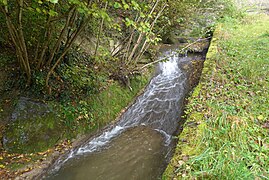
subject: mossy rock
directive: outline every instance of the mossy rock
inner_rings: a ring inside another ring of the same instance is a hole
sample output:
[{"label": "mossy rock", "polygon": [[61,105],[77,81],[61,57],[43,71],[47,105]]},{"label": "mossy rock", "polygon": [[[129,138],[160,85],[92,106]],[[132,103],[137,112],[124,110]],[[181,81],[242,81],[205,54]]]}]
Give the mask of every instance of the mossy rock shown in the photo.
[{"label": "mossy rock", "polygon": [[10,152],[17,153],[29,153],[41,151],[45,150],[49,147],[53,146],[58,140],[62,133],[60,130],[61,128],[60,122],[52,111],[50,111],[48,106],[41,102],[34,101],[30,99],[26,98],[20,98],[16,106],[11,118],[12,121],[7,128],[4,134],[3,139],[3,144],[5,149]]},{"label": "mossy rock", "polygon": [[188,49],[189,52],[202,53],[204,51],[208,49],[209,45],[209,41],[205,40],[204,41],[200,41],[195,43],[191,45]]}]

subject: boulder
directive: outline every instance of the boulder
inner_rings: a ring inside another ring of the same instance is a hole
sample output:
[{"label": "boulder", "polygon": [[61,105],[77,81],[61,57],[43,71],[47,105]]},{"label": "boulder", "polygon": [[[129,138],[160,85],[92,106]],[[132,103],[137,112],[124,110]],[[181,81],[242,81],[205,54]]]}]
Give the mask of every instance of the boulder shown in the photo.
[{"label": "boulder", "polygon": [[27,98],[21,97],[18,101],[13,112],[11,116],[11,122],[8,126],[4,133],[3,138],[3,145],[6,150],[10,152],[21,153],[27,153],[36,152],[44,150],[49,147],[54,145],[62,134],[60,130],[61,128],[60,122],[54,112],[52,112],[47,104]]}]

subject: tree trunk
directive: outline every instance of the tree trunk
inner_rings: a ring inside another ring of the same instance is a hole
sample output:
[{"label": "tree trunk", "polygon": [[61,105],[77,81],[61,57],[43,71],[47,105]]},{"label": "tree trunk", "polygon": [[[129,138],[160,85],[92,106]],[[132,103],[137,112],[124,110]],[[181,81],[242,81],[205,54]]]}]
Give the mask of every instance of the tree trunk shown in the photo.
[{"label": "tree trunk", "polygon": [[65,25],[60,34],[58,38],[57,42],[56,42],[52,52],[51,53],[50,57],[47,64],[49,65],[47,66],[50,66],[52,62],[53,58],[54,58],[58,51],[62,40],[63,40],[64,34],[68,28],[69,26],[70,20],[73,14],[74,12],[75,14],[75,11],[76,7],[74,6],[71,8],[70,8],[66,21]]},{"label": "tree trunk", "polygon": [[22,16],[23,0],[18,0],[17,2],[18,7],[17,12],[17,23],[18,27],[16,28],[11,19],[9,15],[8,7],[6,5],[5,7],[1,6],[0,5],[0,9],[3,13],[6,19],[6,22],[11,39],[15,47],[18,60],[19,63],[23,72],[26,74],[27,81],[27,85],[30,85],[31,81],[31,75],[32,77],[31,70],[27,49],[23,32],[22,20]]}]

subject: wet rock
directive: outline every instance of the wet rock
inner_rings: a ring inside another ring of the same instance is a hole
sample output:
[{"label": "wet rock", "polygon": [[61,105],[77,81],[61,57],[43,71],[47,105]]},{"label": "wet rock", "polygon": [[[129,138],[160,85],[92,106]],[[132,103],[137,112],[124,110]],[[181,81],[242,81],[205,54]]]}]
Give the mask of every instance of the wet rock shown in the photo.
[{"label": "wet rock", "polygon": [[176,36],[175,33],[171,32],[165,35],[164,36],[163,38],[162,36],[162,42],[165,44],[176,44],[178,41]]},{"label": "wet rock", "polygon": [[190,47],[189,45],[188,51],[191,52],[197,53],[201,53],[208,49],[209,45],[209,41],[207,40],[200,40],[202,41],[197,41],[199,42],[193,43]]},{"label": "wet rock", "polygon": [[24,153],[35,152],[44,150],[48,147],[54,145],[61,135],[60,126],[60,121],[57,120],[56,116],[45,103],[40,102],[29,99],[30,98],[21,97],[18,102],[11,116],[11,122],[7,128],[4,134],[3,139],[3,145],[6,150],[12,152],[20,153]]}]

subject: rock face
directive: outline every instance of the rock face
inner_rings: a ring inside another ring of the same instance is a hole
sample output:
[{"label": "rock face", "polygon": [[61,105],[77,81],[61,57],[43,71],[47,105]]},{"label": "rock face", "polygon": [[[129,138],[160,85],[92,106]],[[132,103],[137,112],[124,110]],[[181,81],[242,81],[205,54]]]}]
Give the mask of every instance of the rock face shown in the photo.
[{"label": "rock face", "polygon": [[6,150],[12,152],[21,153],[25,153],[41,151],[55,144],[57,140],[61,135],[60,126],[60,121],[57,120],[56,116],[49,108],[45,103],[40,102],[29,99],[30,98],[21,97],[18,102],[11,116],[11,121],[12,121],[6,130],[3,137],[3,145]]}]

